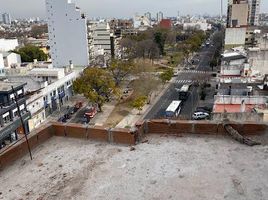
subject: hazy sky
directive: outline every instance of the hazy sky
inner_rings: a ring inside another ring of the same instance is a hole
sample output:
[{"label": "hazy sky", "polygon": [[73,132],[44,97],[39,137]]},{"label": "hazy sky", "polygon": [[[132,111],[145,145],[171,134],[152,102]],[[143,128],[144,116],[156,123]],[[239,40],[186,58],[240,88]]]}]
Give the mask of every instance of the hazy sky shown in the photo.
[{"label": "hazy sky", "polygon": [[[157,11],[162,11],[164,14],[164,16],[177,16],[178,10],[182,14],[209,14],[214,15],[220,13],[220,0],[73,0],[81,9],[89,17],[132,17],[136,12],[140,13],[151,12],[154,16]],[[0,12],[6,12],[10,13],[13,17],[17,18],[32,17],[38,17],[45,18],[45,0],[0,0]],[[268,0],[261,0],[261,12],[268,12]],[[224,15],[226,12],[227,0],[223,0],[224,10]]]}]

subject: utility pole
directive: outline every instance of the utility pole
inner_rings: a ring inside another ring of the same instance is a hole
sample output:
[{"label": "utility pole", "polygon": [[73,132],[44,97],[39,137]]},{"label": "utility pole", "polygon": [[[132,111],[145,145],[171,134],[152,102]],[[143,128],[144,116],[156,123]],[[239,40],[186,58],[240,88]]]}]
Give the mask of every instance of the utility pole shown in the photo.
[{"label": "utility pole", "polygon": [[26,139],[28,149],[31,160],[33,160],[31,150],[29,143],[28,138],[26,131],[25,125],[22,117],[21,114],[20,108],[18,104],[17,94],[14,89],[12,85],[11,88],[12,86],[12,91],[14,95],[16,105],[20,119],[23,129],[24,135]]}]

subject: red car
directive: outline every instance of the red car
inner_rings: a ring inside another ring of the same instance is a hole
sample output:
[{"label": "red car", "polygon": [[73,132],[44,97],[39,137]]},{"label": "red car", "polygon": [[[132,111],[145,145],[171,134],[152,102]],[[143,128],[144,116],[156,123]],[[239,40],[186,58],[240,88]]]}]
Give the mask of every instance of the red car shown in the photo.
[{"label": "red car", "polygon": [[97,114],[97,110],[95,106],[94,108],[93,106],[89,108],[88,108],[85,113],[84,116],[85,117],[90,120],[91,119]]}]

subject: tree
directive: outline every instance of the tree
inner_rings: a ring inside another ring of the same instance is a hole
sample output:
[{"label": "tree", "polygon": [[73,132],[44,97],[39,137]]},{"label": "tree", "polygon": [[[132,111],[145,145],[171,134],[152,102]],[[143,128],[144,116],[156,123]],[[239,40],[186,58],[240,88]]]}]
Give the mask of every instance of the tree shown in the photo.
[{"label": "tree", "polygon": [[112,60],[110,66],[108,68],[109,72],[110,71],[115,82],[116,87],[118,87],[127,76],[132,72],[134,68],[134,64],[130,61],[126,60]]},{"label": "tree", "polygon": [[19,54],[21,57],[22,62],[33,62],[35,58],[36,59],[39,61],[46,61],[48,57],[48,55],[46,54],[40,49],[39,48],[32,45],[27,45],[17,50],[11,52],[13,52]]},{"label": "tree", "polygon": [[136,47],[135,49],[136,43],[137,42],[129,38],[124,38],[120,41],[120,45],[122,53],[122,57],[125,58],[134,58],[136,53]]},{"label": "tree", "polygon": [[132,105],[132,107],[138,110],[139,110],[139,115],[140,113],[140,112],[145,104],[146,104],[147,100],[147,97],[145,96],[140,96],[138,97],[133,101],[131,105]]},{"label": "tree", "polygon": [[212,68],[212,72],[215,66],[216,67],[218,63],[217,59],[216,58],[212,58],[214,59],[210,62],[210,67]]},{"label": "tree", "polygon": [[169,69],[167,70],[161,74],[160,73],[160,78],[163,83],[167,83],[165,82],[170,81],[173,75],[173,69]]},{"label": "tree", "polygon": [[158,46],[160,51],[160,54],[163,55],[164,55],[164,49],[166,38],[166,34],[162,31],[158,30],[160,31],[156,31],[154,34],[154,40]]},{"label": "tree", "polygon": [[46,33],[48,33],[48,26],[46,25],[34,25],[31,27],[30,36],[35,38],[39,38]]},{"label": "tree", "polygon": [[144,40],[137,42],[135,50],[136,52],[136,57],[148,58],[152,60],[156,58],[158,58],[159,54],[159,49],[157,44],[151,39],[148,39]]},{"label": "tree", "polygon": [[77,93],[82,94],[90,101],[97,104],[100,111],[102,111],[102,107],[105,102],[110,100],[110,99],[113,95],[117,95],[117,89],[114,81],[110,75],[106,70],[99,68],[95,67],[93,68],[89,68],[85,69],[81,77],[74,81],[74,91]]}]

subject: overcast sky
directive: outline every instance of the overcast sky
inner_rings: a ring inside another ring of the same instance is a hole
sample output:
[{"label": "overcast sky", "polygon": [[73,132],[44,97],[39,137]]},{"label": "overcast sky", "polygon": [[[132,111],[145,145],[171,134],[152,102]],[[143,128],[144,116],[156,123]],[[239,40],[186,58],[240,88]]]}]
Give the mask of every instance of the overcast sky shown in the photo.
[{"label": "overcast sky", "polygon": [[[207,14],[214,15],[220,13],[220,0],[73,0],[81,9],[89,17],[124,17],[128,18],[133,16],[137,12],[142,14],[148,11],[151,12],[154,16],[157,11],[162,11],[164,14],[164,16],[177,16],[178,10],[182,15],[189,14]],[[5,12],[9,12],[14,18],[36,17],[45,18],[45,0],[0,0],[0,13]],[[261,0],[261,12],[268,12],[268,0]],[[223,0],[224,10],[224,15],[226,12],[227,0]]]}]

